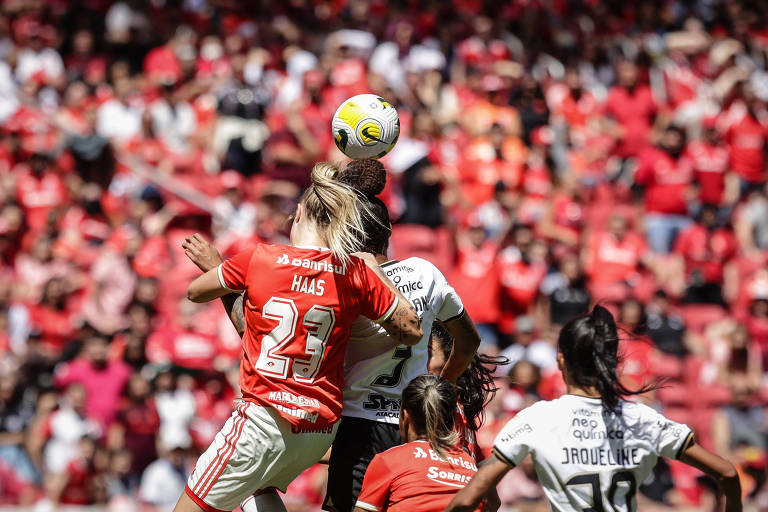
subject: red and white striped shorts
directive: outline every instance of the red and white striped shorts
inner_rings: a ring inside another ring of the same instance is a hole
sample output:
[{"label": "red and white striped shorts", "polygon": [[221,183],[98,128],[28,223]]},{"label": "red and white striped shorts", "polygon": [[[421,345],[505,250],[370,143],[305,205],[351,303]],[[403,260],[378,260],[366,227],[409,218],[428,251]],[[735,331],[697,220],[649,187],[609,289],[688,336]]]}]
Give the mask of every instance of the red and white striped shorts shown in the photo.
[{"label": "red and white striped shorts", "polygon": [[324,455],[334,439],[338,423],[319,432],[309,432],[293,433],[291,424],[274,409],[246,401],[238,401],[235,411],[215,437],[213,442],[199,458],[185,490],[189,497],[207,512],[232,511],[246,498],[259,490],[274,486],[283,491],[302,472],[317,462]]}]

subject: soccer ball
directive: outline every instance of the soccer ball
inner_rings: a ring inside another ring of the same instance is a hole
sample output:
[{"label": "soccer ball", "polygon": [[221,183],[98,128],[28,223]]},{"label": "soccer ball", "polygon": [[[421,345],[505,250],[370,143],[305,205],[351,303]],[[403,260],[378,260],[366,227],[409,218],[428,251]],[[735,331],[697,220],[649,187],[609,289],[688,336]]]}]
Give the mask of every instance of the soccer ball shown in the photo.
[{"label": "soccer ball", "polygon": [[353,159],[380,158],[387,154],[394,146],[399,136],[400,128],[399,116],[394,106],[379,96],[372,94],[361,94],[349,98],[341,104],[334,115],[332,122],[332,132],[336,145],[344,154]]}]

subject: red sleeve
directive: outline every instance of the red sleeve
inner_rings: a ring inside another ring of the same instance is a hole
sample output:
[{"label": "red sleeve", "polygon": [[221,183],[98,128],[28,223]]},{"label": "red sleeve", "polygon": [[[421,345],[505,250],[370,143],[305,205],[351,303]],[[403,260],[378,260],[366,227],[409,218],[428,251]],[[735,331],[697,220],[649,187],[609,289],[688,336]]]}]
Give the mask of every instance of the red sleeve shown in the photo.
[{"label": "red sleeve", "polygon": [[645,155],[641,155],[638,160],[639,160],[639,165],[634,178],[635,183],[641,185],[648,185],[652,181],[653,175],[653,170],[650,164],[651,158]]},{"label": "red sleeve", "polygon": [[391,489],[393,474],[387,465],[382,454],[377,454],[368,466],[364,478],[361,491],[354,507],[373,512],[378,512],[384,509],[387,504]]},{"label": "red sleeve", "polygon": [[218,269],[219,280],[222,286],[233,291],[241,291],[246,289],[246,278],[250,262],[256,249],[251,248],[240,252],[220,265]]},{"label": "red sleeve", "polygon": [[375,321],[379,322],[389,317],[394,311],[397,305],[397,299],[396,295],[382,280],[376,273],[367,266],[364,262],[361,261],[358,267],[360,275],[361,305],[361,314]]},{"label": "red sleeve", "polygon": [[673,251],[674,252],[681,255],[686,256],[689,250],[689,240],[690,238],[688,230],[685,230],[677,236],[674,244]]}]

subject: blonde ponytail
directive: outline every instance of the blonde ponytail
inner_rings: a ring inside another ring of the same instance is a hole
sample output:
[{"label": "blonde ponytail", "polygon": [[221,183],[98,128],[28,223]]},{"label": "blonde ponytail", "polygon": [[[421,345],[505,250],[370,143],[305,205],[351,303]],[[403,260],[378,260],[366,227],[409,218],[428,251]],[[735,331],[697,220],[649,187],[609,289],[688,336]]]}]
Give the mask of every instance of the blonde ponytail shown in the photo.
[{"label": "blonde ponytail", "polygon": [[427,374],[418,377],[411,381],[404,390],[402,396],[402,408],[407,410],[414,423],[417,432],[424,435],[434,451],[442,458],[446,460],[446,451],[456,447],[458,440],[458,435],[454,428],[457,403],[457,393],[455,387],[447,380],[437,375]]},{"label": "blonde ponytail", "polygon": [[348,262],[351,253],[361,250],[365,242],[366,236],[364,228],[364,216],[373,216],[368,208],[363,202],[356,191],[350,186],[335,180],[339,172],[339,168],[327,162],[320,162],[313,167],[311,175],[312,183],[303,195],[301,201],[304,205],[308,215],[316,224],[324,237],[332,253],[343,262]]}]

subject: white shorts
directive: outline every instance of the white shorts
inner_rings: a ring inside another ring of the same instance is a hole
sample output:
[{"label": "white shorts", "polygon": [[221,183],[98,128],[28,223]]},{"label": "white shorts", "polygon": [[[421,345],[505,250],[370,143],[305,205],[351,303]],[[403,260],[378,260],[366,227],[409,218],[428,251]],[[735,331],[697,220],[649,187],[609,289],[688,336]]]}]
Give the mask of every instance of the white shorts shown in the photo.
[{"label": "white shorts", "polygon": [[321,459],[331,445],[336,433],[338,422],[319,431],[294,433],[291,424],[272,408],[245,401],[239,401],[235,411],[215,437],[213,442],[197,461],[195,468],[187,483],[185,493],[207,512],[231,511],[249,496],[259,490],[274,487],[284,492],[286,488],[298,475]]}]

